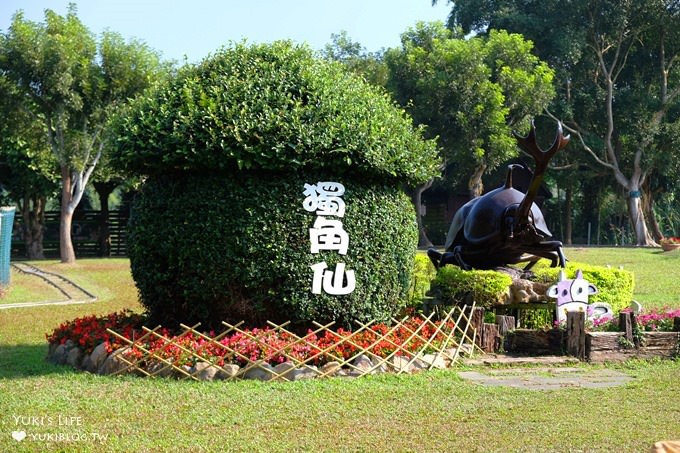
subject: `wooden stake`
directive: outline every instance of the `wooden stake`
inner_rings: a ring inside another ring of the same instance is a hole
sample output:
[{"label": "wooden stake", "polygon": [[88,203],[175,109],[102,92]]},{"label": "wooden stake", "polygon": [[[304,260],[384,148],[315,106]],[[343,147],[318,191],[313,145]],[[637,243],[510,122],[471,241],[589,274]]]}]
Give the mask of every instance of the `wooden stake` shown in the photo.
[{"label": "wooden stake", "polygon": [[567,312],[567,353],[581,360],[585,359],[585,312],[581,311],[576,312]]}]

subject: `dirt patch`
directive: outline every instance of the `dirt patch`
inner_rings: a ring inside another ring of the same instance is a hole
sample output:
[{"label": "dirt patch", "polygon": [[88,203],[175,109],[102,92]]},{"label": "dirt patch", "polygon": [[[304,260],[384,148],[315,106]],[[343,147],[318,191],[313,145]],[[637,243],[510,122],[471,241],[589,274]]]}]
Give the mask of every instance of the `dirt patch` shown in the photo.
[{"label": "dirt patch", "polygon": [[592,369],[576,367],[533,367],[531,368],[514,368],[478,371],[468,371],[458,373],[462,378],[485,386],[505,386],[533,390],[556,390],[568,388],[605,388],[624,385],[634,378],[630,376],[614,370],[602,369]]}]

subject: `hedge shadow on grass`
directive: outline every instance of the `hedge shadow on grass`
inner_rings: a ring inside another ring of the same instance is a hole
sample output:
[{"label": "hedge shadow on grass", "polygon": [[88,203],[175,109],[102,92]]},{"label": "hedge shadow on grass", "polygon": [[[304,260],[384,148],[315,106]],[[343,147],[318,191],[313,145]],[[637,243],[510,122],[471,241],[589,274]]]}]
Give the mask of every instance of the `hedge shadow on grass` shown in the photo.
[{"label": "hedge shadow on grass", "polygon": [[50,363],[45,360],[47,355],[47,344],[36,345],[31,344],[0,345],[0,379],[10,379],[72,373],[73,371],[69,366],[57,365]]}]

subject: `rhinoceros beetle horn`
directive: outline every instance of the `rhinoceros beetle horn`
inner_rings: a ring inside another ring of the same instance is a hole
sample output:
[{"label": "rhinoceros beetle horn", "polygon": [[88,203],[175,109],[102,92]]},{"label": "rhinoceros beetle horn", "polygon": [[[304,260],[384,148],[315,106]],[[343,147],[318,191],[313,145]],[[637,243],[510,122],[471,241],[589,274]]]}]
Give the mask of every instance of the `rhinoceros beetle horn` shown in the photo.
[{"label": "rhinoceros beetle horn", "polygon": [[527,225],[531,207],[537,195],[544,178],[545,173],[548,167],[548,163],[557,152],[567,146],[570,139],[570,135],[564,136],[561,122],[558,122],[555,140],[549,149],[545,151],[538,146],[536,139],[536,131],[534,122],[532,121],[529,133],[524,137],[513,131],[513,134],[517,141],[519,146],[533,157],[536,167],[525,196],[517,210],[515,222],[516,225]]},{"label": "rhinoceros beetle horn", "polygon": [[444,255],[433,248],[428,250],[428,256],[437,268],[447,264],[454,264],[464,269],[491,269],[495,267],[529,261],[527,270],[540,258],[550,259],[552,266],[565,266],[565,258],[563,254],[561,241],[548,240],[551,235],[548,230],[541,212],[534,202],[551,158],[569,143],[569,136],[563,136],[562,124],[558,123],[556,137],[549,150],[543,150],[537,145],[535,126],[532,120],[531,129],[526,137],[513,133],[520,147],[534,158],[536,167],[525,194],[512,188],[512,175],[513,165],[509,167],[507,178],[504,186],[469,201],[454,215],[446,242]]}]

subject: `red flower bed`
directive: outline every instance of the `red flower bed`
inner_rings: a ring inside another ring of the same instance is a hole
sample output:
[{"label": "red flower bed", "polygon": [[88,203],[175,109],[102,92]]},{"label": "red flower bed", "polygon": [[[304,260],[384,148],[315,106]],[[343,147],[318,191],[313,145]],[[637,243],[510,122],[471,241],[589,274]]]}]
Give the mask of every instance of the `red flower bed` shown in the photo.
[{"label": "red flower bed", "polygon": [[49,343],[64,344],[67,340],[71,340],[76,344],[86,353],[91,353],[94,348],[101,343],[104,342],[110,345],[111,336],[108,334],[107,329],[111,329],[128,338],[132,338],[136,331],[137,336],[145,319],[142,315],[136,314],[129,310],[122,310],[124,311],[109,314],[104,316],[99,316],[93,315],[75,319],[71,321],[63,323],[50,334],[45,335]]},{"label": "red flower bed", "polygon": [[131,358],[142,358],[152,352],[158,358],[169,360],[174,366],[191,365],[200,360],[223,366],[228,363],[242,365],[259,360],[275,365],[291,359],[319,365],[333,360],[349,360],[364,350],[383,358],[392,355],[407,355],[438,350],[444,343],[455,326],[453,322],[432,322],[415,316],[393,327],[383,324],[375,324],[355,332],[340,328],[335,331],[325,330],[320,334],[310,331],[302,338],[278,329],[264,328],[245,329],[215,340],[214,332],[204,335],[190,330],[176,335],[165,329],[156,330],[156,334],[146,335],[142,328],[144,317],[128,311],[98,317],[93,315],[62,324],[46,337],[50,343],[64,343],[70,339],[88,354],[100,343],[106,343],[108,352],[130,345],[126,342],[108,333],[107,328],[130,340],[138,339],[125,355]]}]

